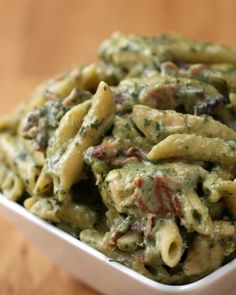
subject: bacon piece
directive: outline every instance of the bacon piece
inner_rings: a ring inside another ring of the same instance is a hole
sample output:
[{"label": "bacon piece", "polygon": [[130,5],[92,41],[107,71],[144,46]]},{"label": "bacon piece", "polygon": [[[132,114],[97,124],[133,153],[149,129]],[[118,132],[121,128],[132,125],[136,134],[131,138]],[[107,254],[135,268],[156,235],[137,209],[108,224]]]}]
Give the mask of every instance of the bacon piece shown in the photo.
[{"label": "bacon piece", "polygon": [[174,191],[169,188],[169,186],[173,186],[175,191],[176,189],[176,184],[174,181],[167,177],[163,176],[157,176],[155,179],[155,195],[158,201],[160,206],[158,211],[158,215],[164,216],[170,214],[170,215],[179,216],[181,210],[179,201],[176,193],[172,192]]},{"label": "bacon piece", "polygon": [[145,180],[141,177],[138,178],[134,180],[136,181],[134,182],[137,187],[141,187],[143,185],[144,181]]},{"label": "bacon piece", "polygon": [[118,145],[113,143],[104,143],[100,145],[95,147],[92,153],[92,157],[94,157],[98,159],[109,159],[114,157],[117,156],[118,150]]},{"label": "bacon piece", "polygon": [[135,179],[134,183],[136,187],[134,193],[135,205],[144,213],[150,213],[154,214],[159,217],[163,217],[168,215],[181,217],[181,205],[179,199],[179,194],[178,192],[180,188],[178,183],[168,177],[161,175],[159,175],[154,178],[154,180],[151,184],[149,178],[148,180],[143,177],[139,177]]}]

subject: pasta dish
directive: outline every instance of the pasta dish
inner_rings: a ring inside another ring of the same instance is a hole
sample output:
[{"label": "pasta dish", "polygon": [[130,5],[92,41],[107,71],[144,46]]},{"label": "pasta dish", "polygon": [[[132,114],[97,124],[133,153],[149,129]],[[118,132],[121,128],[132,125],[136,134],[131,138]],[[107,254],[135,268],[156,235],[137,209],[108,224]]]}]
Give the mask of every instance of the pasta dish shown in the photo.
[{"label": "pasta dish", "polygon": [[0,191],[5,197],[22,205],[29,211],[65,231],[108,256],[111,262],[119,262],[149,278],[162,283],[176,285],[189,283],[198,280],[236,257],[236,50],[221,45],[193,40],[177,34],[165,34],[153,37],[146,37],[116,33],[101,44],[99,51],[100,63],[76,67],[43,83],[12,114],[0,117]]}]

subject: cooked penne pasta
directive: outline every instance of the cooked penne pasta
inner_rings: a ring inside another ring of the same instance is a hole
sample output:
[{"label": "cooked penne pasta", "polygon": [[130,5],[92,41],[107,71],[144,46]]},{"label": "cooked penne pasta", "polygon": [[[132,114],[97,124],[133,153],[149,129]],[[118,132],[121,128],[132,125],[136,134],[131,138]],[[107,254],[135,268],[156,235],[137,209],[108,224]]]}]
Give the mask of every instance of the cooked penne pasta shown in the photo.
[{"label": "cooked penne pasta", "polygon": [[[55,145],[59,145],[64,143],[75,136],[79,130],[82,124],[84,118],[88,111],[91,106],[91,102],[92,101],[88,100],[74,107],[64,115],[65,116],[61,119],[60,123],[53,140],[53,146]],[[51,149],[52,149],[56,147],[51,147]]]},{"label": "cooked penne pasta", "polygon": [[13,201],[18,201],[23,194],[24,192],[24,186],[22,180],[12,171],[4,164],[0,164],[0,191],[9,199]]},{"label": "cooked penne pasta", "polygon": [[131,117],[120,116],[116,116],[116,117],[114,121],[113,136],[118,140],[130,141],[136,145],[136,146],[141,148],[145,150],[149,150],[151,148],[151,144],[150,141],[143,137],[141,133],[136,129],[134,124],[130,118]]},{"label": "cooked penne pasta", "polygon": [[225,181],[218,182],[217,189],[218,190],[220,195],[224,198],[226,206],[227,206],[229,211],[235,216],[236,214],[236,182],[234,181]]},{"label": "cooked penne pasta", "polygon": [[60,221],[58,217],[57,218],[57,213],[60,207],[60,206],[56,200],[52,198],[44,198],[34,197],[30,197],[24,201],[24,206],[31,212],[39,217],[48,221],[54,222],[58,222]]},{"label": "cooked penne pasta", "polygon": [[150,38],[143,37],[132,35],[125,36],[123,33],[114,33],[110,39],[103,42],[100,48],[100,55],[106,62],[114,64],[124,68],[130,68],[140,63],[145,65],[152,62],[157,64],[164,60],[170,60],[194,63],[229,63],[236,64],[236,55],[235,50],[224,46],[210,43],[197,41],[178,34],[164,34],[156,37]]},{"label": "cooked penne pasta", "polygon": [[115,108],[111,92],[109,88],[105,83],[101,82],[95,95],[90,109],[88,113],[85,117],[77,135],[73,139],[66,148],[65,152],[62,153],[57,151],[53,158],[49,158],[48,167],[48,171],[52,176],[54,182],[54,186],[61,192],[68,191],[75,182],[80,178],[80,174],[83,168],[83,152],[90,146],[96,144],[102,133],[106,131],[111,126],[114,115]]},{"label": "cooked penne pasta", "polygon": [[6,133],[5,134],[1,134],[0,139],[0,150],[4,156],[5,160],[12,170],[18,174],[24,183],[26,189],[29,193],[33,192],[36,182],[40,172],[40,169],[30,154],[28,153],[23,144],[19,139]]},{"label": "cooked penne pasta", "polygon": [[44,219],[55,222],[64,222],[68,224],[72,227],[76,229],[80,229],[80,230],[93,228],[93,226],[96,220],[96,213],[91,209],[87,206],[73,203],[59,203],[56,199],[49,197],[44,198],[40,197],[32,197],[25,200],[24,205],[26,208],[36,215]]},{"label": "cooked penne pasta", "polygon": [[156,246],[158,250],[161,254],[162,260],[163,258],[164,263],[170,267],[172,267],[176,266],[179,262],[181,258],[183,251],[183,243],[181,235],[178,228],[176,224],[173,220],[166,220],[160,224],[160,227],[156,233],[155,237],[156,241]]},{"label": "cooked penne pasta", "polygon": [[118,86],[113,89],[115,96],[115,100],[117,103],[117,110],[121,113],[130,111],[135,104],[141,104],[162,110],[169,109],[174,109],[182,108],[185,113],[193,113],[197,115],[206,114],[214,114],[219,106],[229,103],[228,93],[221,93],[213,86],[201,81],[181,77],[163,76],[157,74],[157,75],[150,77],[131,78],[122,80]]},{"label": "cooked penne pasta", "polygon": [[186,158],[192,160],[199,160],[222,164],[236,164],[236,140],[226,141],[219,138],[208,138],[200,136],[194,135],[179,134],[175,134],[169,136],[161,142],[153,147],[147,156],[149,160],[154,161],[167,158]]},{"label": "cooked penne pasta", "polygon": [[209,211],[207,207],[203,203],[195,192],[190,190],[186,192],[186,193],[182,195],[183,213],[184,223],[183,225],[190,231],[195,231],[203,235],[210,235],[212,232],[213,228],[212,221],[209,215]]},{"label": "cooked penne pasta", "polygon": [[189,249],[187,257],[185,261],[183,269],[185,274],[189,276],[203,273],[207,273],[211,272],[216,269],[220,266],[223,260],[223,251],[221,247],[219,242],[215,242],[211,247],[211,241],[209,237],[202,236],[198,235],[194,240],[191,248]]},{"label": "cooked penne pasta", "polygon": [[222,182],[224,180],[230,180],[234,178],[233,168],[234,167],[230,166],[226,168],[225,166],[216,165],[212,170],[210,174],[207,176],[203,182],[203,189],[208,199],[211,203],[215,203],[219,201],[221,199],[221,195],[218,189],[218,184]]},{"label": "cooked penne pasta", "polygon": [[52,177],[48,172],[48,164],[51,160],[50,159],[54,159],[55,155],[55,151],[59,150],[61,151],[65,150],[68,145],[70,144],[70,140],[76,135],[80,128],[82,124],[83,120],[89,109],[91,105],[91,101],[86,101],[76,106],[66,113],[61,120],[59,126],[54,135],[48,148],[47,153],[48,160],[45,164],[42,170],[38,179],[34,190],[34,194],[37,195],[44,194],[51,190],[52,185]]},{"label": "cooked penne pasta", "polygon": [[10,200],[18,202],[32,213],[108,256],[111,260],[125,265],[145,276],[161,283],[177,285],[193,282],[205,276],[236,257],[236,97],[236,50],[221,45],[194,40],[175,34],[168,34],[152,37],[143,37],[118,33],[103,43],[100,49],[101,63],[77,67],[48,80],[38,87],[22,105],[8,116],[0,118],[0,193]]},{"label": "cooked penne pasta", "polygon": [[133,106],[132,119],[137,127],[151,142],[156,143],[167,137],[172,134],[194,134],[207,137],[214,138],[219,138],[231,140],[236,140],[236,132],[227,126],[215,120],[211,117],[207,116],[197,116],[186,114],[178,113],[172,110],[168,110],[162,111],[150,108],[150,107],[139,105]]}]

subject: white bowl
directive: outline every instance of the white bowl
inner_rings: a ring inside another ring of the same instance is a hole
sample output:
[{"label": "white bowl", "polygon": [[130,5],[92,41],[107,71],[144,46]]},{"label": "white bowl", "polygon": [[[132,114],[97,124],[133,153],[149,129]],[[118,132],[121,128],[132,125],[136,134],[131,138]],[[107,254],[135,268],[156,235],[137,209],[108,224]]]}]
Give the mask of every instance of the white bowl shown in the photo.
[{"label": "white bowl", "polygon": [[21,206],[6,199],[0,193],[0,214],[22,231],[27,239],[36,246],[56,263],[81,281],[104,294],[121,295],[131,294],[160,295],[169,295],[178,294],[185,295],[189,294],[194,295],[198,294],[205,295],[236,295],[236,259],[204,278],[196,282],[187,285],[179,286],[170,286],[155,282],[143,276],[120,264],[109,260],[109,258],[73,237],[33,215]]}]

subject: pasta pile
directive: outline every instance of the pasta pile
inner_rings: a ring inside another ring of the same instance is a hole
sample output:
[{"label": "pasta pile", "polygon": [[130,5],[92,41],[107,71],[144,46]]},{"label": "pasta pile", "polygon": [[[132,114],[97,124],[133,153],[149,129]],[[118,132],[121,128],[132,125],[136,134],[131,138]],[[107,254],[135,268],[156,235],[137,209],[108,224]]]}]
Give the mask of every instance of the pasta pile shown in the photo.
[{"label": "pasta pile", "polygon": [[236,253],[236,71],[236,51],[220,45],[197,41],[175,34],[167,34],[154,37],[145,37],[115,33],[100,46],[99,53],[102,63],[77,67],[42,84],[35,90],[26,102],[10,115],[0,118],[0,190],[5,197],[24,205],[26,209],[105,254],[113,261],[119,262],[152,279],[167,284],[185,284],[200,279],[234,258]]}]

